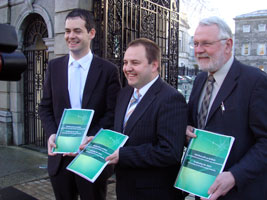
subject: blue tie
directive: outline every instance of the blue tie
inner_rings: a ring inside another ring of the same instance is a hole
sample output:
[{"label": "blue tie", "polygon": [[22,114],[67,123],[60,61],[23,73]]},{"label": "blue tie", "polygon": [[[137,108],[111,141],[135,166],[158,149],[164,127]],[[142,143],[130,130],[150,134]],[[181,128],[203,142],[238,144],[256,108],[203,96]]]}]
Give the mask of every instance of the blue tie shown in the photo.
[{"label": "blue tie", "polygon": [[80,69],[81,67],[78,62],[74,61],[73,64],[70,69],[71,70],[70,79],[70,91],[69,91],[71,106],[73,108],[81,108],[81,71]]},{"label": "blue tie", "polygon": [[127,124],[129,118],[135,109],[138,103],[139,103],[139,98],[140,100],[141,94],[139,93],[139,89],[137,89],[133,94],[129,104],[129,107],[127,111],[124,119],[123,130],[124,130]]}]

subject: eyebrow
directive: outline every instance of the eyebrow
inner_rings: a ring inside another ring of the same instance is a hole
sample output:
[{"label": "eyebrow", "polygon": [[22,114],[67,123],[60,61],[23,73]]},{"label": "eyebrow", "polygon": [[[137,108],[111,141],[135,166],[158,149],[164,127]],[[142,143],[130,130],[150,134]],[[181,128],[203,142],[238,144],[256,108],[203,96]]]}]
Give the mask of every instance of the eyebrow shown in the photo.
[{"label": "eyebrow", "polygon": [[[73,30],[75,31],[79,30],[83,30],[80,28],[74,28]],[[71,28],[65,28],[65,32],[67,30],[71,30]]]}]

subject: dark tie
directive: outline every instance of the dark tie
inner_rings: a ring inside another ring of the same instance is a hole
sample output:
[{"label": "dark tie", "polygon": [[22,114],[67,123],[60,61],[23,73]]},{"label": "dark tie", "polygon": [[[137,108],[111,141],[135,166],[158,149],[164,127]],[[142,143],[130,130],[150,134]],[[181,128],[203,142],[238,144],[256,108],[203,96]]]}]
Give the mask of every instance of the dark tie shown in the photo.
[{"label": "dark tie", "polygon": [[208,81],[205,94],[202,102],[200,111],[198,115],[198,128],[200,129],[204,129],[207,116],[212,92],[213,88],[213,85],[215,80],[212,74],[211,73],[208,77],[207,81]]},{"label": "dark tie", "polygon": [[132,114],[138,103],[139,99],[141,96],[138,89],[133,93],[133,94],[130,101],[129,108],[127,111],[126,116],[125,114],[123,129],[124,130],[126,126],[128,120],[131,114]]}]

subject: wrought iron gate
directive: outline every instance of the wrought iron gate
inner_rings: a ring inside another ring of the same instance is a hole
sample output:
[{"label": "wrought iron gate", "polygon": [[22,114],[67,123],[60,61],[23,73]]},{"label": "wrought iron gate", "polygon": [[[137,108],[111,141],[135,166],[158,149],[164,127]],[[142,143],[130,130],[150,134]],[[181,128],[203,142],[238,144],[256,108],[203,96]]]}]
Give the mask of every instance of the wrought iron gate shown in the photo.
[{"label": "wrought iron gate", "polygon": [[93,45],[94,53],[106,58],[119,66],[122,83],[125,84],[125,79],[122,72],[123,56],[128,43],[135,38],[144,37],[148,38],[154,41],[160,46],[162,55],[161,72],[161,77],[174,87],[177,88],[178,66],[178,59],[179,55],[178,51],[179,33],[179,29],[178,0],[96,0],[94,3],[94,12],[97,26],[97,34]]},{"label": "wrought iron gate", "polygon": [[25,33],[24,42],[24,53],[27,59],[27,69],[24,73],[24,121],[25,143],[27,145],[33,145],[39,147],[46,147],[46,141],[39,117],[38,112],[38,107],[41,100],[42,94],[42,89],[45,73],[47,67],[48,61],[48,57],[46,47],[43,42],[42,38],[46,38],[48,34],[46,26],[40,15],[31,16],[32,21],[31,22],[26,29]]}]

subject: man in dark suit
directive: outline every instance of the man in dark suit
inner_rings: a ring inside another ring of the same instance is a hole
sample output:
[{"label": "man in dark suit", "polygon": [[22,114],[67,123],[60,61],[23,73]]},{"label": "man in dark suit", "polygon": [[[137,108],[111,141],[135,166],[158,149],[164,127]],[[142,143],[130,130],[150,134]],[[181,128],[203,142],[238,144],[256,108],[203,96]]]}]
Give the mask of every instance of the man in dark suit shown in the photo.
[{"label": "man in dark suit", "polygon": [[[50,61],[47,69],[42,99],[39,110],[41,121],[48,140],[48,170],[56,198],[62,200],[77,199],[78,193],[82,199],[98,200],[105,199],[106,194],[107,178],[112,174],[111,169],[107,168],[94,184],[93,184],[69,171],[66,168],[73,158],[71,154],[63,156],[52,153],[52,148],[55,147],[55,138],[58,126],[63,112],[65,108],[76,108],[93,109],[95,112],[90,128],[87,135],[90,136],[95,135],[100,128],[109,128],[113,127],[115,103],[117,94],[120,89],[120,85],[118,71],[117,67],[111,63],[92,54],[90,47],[91,42],[95,35],[94,21],[93,17],[89,11],[80,9],[75,9],[67,15],[65,23],[65,38],[70,54]],[[74,71],[75,64],[79,71],[79,76],[78,80],[73,81],[77,76]]]},{"label": "man in dark suit", "polygon": [[[160,50],[158,46],[150,40],[144,38],[140,38],[131,42],[125,52],[123,70],[128,82],[129,86],[125,87],[119,94],[115,111],[115,118],[114,127],[116,131],[122,132],[130,137],[124,147],[123,147],[107,158],[111,164],[116,164],[115,168],[116,178],[116,190],[118,200],[145,200],[149,199],[158,200],[166,199],[171,200],[182,198],[180,191],[173,187],[180,165],[180,160],[182,155],[187,121],[187,106],[184,98],[177,90],[166,83],[159,77],[160,59]],[[131,106],[133,98],[137,101]],[[131,109],[134,105],[134,110]]]},{"label": "man in dark suit", "polygon": [[[224,170],[221,174],[217,176],[215,181],[208,191],[211,195],[210,200],[220,199],[227,200],[262,200],[267,199],[266,184],[267,186],[267,122],[266,118],[267,114],[267,75],[259,69],[245,65],[236,60],[232,54],[233,43],[231,30],[225,22],[217,17],[212,17],[201,20],[194,34],[194,43],[195,57],[202,72],[196,77],[189,102],[189,125],[187,128],[187,137],[197,137],[192,133],[193,127],[199,128],[218,133],[235,137],[235,141],[232,148]],[[214,76],[213,88],[211,95],[208,109],[208,113],[203,122],[203,126],[201,128],[201,113],[202,101],[204,101],[207,82],[207,77]]]}]

